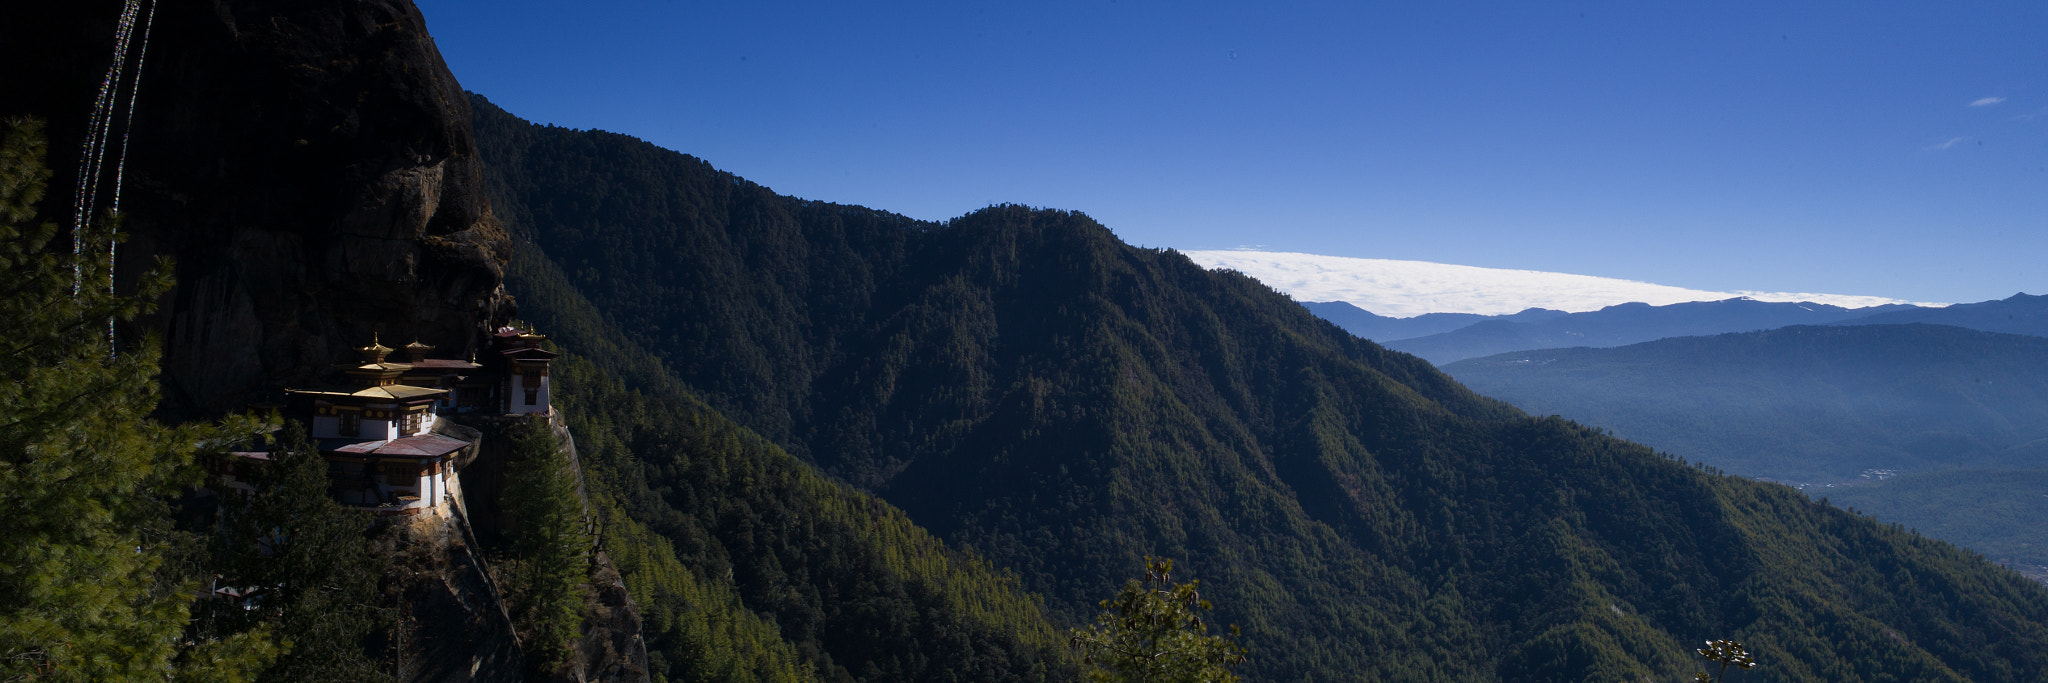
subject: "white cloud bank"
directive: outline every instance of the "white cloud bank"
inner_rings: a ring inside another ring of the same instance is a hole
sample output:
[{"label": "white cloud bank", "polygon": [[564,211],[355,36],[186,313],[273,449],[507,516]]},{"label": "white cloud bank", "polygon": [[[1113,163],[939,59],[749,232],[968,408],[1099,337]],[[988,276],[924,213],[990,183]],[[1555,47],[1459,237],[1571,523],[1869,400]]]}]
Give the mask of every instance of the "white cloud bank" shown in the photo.
[{"label": "white cloud bank", "polygon": [[1495,315],[1512,313],[1533,307],[1580,312],[1632,301],[1660,305],[1694,301],[1713,301],[1745,296],[1764,301],[1811,302],[1853,308],[1895,303],[1939,306],[1943,304],[1909,302],[1881,297],[1804,293],[1707,291],[1603,277],[1536,271],[1486,268],[1426,262],[1342,257],[1299,253],[1227,250],[1182,251],[1203,267],[1236,269],[1300,301],[1345,301],[1381,316],[1408,317],[1435,312]]},{"label": "white cloud bank", "polygon": [[1978,99],[1970,103],[1969,106],[1974,107],[1983,107],[1997,105],[2007,100],[2003,97],[1992,96]]}]

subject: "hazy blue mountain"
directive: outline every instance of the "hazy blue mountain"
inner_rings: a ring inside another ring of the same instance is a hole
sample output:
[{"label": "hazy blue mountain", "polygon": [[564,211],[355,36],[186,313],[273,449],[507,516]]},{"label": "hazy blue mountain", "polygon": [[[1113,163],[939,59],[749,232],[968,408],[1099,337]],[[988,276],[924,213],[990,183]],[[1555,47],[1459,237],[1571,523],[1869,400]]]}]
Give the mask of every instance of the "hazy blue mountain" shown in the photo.
[{"label": "hazy blue mountain", "polygon": [[1660,306],[1637,303],[1618,304],[1595,311],[1575,313],[1534,320],[1487,320],[1453,331],[1385,343],[1390,348],[1411,353],[1441,365],[1467,359],[1520,350],[1577,347],[1607,348],[1672,337],[1707,335],[1773,329],[1793,325],[1821,325],[1880,312],[1918,310],[1912,306],[1896,305],[1855,309],[1812,303],[1763,302],[1744,297],[1720,301],[1683,303]]},{"label": "hazy blue mountain", "polygon": [[1432,313],[1406,318],[1381,316],[1344,301],[1306,302],[1301,304],[1312,312],[1361,338],[1382,342],[1412,338],[1452,331],[1485,321],[1504,320],[1531,322],[1567,315],[1565,311],[1537,308],[1532,308],[1510,315],[1486,315],[1466,313]]},{"label": "hazy blue mountain", "polygon": [[1617,348],[1524,351],[1452,363],[1442,368],[1476,391],[1506,400],[1534,414],[1555,414],[1614,431],[1616,435],[1740,474],[1791,482],[1852,481],[1867,470],[1921,471],[1959,467],[2017,468],[2048,465],[2048,339],[1943,326],[1916,325],[1798,326],[1770,331],[1668,339]]},{"label": "hazy blue mountain", "polygon": [[2019,293],[2006,299],[1954,305],[1940,308],[1909,308],[1879,311],[1833,323],[1839,325],[1892,324],[1923,323],[1949,325],[1985,331],[2048,337],[2048,295],[2030,295]]}]

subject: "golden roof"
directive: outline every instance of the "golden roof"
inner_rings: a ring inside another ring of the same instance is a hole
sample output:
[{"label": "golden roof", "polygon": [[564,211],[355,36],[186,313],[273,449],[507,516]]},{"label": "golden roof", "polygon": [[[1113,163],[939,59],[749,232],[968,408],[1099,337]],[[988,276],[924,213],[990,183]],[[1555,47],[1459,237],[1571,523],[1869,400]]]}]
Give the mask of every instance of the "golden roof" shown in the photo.
[{"label": "golden roof", "polygon": [[425,397],[437,397],[449,393],[449,389],[430,388],[405,385],[384,385],[351,391],[298,390],[290,389],[286,390],[292,394],[333,399],[348,398],[363,400],[406,400]]}]

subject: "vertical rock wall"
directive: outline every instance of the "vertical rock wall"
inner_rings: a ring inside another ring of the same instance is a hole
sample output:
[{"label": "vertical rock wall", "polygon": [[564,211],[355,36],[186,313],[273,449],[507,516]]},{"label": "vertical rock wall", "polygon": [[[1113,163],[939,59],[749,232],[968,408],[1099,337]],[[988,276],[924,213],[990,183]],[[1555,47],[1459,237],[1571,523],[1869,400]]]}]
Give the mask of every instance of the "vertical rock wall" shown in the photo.
[{"label": "vertical rock wall", "polygon": [[[483,330],[509,319],[514,309],[501,284],[508,244],[485,199],[466,98],[425,30],[424,19],[409,0],[206,0],[157,3],[124,183],[121,273],[130,280],[158,256],[175,257],[178,288],[160,311],[126,334],[160,333],[165,341],[165,407],[172,415],[209,415],[275,397],[282,386],[307,384],[376,331],[388,342],[425,341],[450,356],[465,353]],[[43,211],[51,219],[68,224],[79,142],[111,48],[120,2],[109,0],[20,3],[0,10],[1,115],[37,115],[49,123],[56,175]]]}]

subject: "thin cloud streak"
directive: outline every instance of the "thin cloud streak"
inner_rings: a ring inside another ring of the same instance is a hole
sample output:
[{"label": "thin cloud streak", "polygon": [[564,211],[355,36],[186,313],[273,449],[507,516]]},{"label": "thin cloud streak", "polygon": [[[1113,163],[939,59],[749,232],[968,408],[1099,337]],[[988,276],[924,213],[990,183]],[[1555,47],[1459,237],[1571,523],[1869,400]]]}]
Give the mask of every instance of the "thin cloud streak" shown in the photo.
[{"label": "thin cloud streak", "polygon": [[1964,142],[1968,138],[1960,137],[1955,137],[1946,141],[1923,148],[1927,151],[1940,151],[1947,150],[1958,144]]},{"label": "thin cloud streak", "polygon": [[2005,102],[2007,98],[1994,96],[1977,99],[1967,106],[1976,107],[1984,107],[1996,105]]},{"label": "thin cloud streak", "polygon": [[1198,250],[1180,252],[1205,268],[1228,268],[1242,272],[1300,301],[1345,301],[1381,316],[1406,317],[1437,312],[1501,315],[1536,307],[1575,312],[1595,310],[1620,303],[1641,302],[1656,305],[1747,297],[1764,301],[1814,302],[1853,308],[1895,303],[1943,305],[1870,296],[1805,293],[1700,290],[1612,278],[1549,272],[1474,267],[1426,262],[1344,257],[1297,253],[1227,250]]}]

